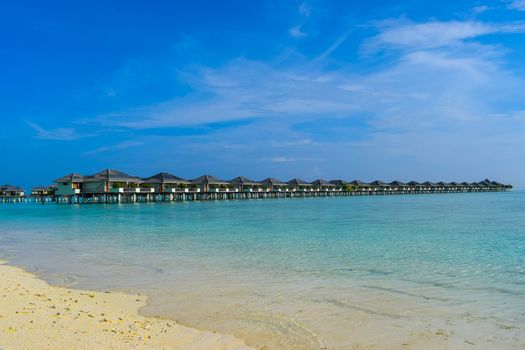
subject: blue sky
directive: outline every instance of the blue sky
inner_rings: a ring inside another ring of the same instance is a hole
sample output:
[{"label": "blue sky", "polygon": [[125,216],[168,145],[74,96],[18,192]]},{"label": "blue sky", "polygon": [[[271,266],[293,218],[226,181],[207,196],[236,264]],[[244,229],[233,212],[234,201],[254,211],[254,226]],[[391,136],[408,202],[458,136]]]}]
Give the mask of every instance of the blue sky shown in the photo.
[{"label": "blue sky", "polygon": [[189,179],[207,172],[228,179],[240,175],[257,179],[272,176],[286,180],[293,177],[334,179],[478,181],[486,177],[525,187],[525,6],[525,1],[268,1],[155,1],[35,2],[25,1],[0,2],[0,33],[2,78],[0,86],[0,145],[2,164],[0,182],[30,186],[49,183],[53,179],[71,172],[90,174],[109,167],[144,177],[164,170]]}]

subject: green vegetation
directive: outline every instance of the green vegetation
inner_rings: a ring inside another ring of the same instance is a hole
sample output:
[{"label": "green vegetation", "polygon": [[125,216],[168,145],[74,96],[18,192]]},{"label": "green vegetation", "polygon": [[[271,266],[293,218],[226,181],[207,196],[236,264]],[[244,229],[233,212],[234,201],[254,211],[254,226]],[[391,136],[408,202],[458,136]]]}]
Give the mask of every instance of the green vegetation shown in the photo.
[{"label": "green vegetation", "polygon": [[116,182],[112,183],[112,189],[124,188],[126,184],[123,182]]}]

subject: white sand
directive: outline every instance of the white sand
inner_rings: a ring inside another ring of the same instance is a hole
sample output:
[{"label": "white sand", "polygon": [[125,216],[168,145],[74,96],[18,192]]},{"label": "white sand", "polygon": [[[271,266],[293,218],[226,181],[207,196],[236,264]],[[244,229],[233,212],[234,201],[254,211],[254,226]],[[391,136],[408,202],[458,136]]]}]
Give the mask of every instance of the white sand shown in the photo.
[{"label": "white sand", "polygon": [[53,287],[22,269],[6,265],[0,261],[0,349],[163,349],[225,349],[234,349],[239,350],[252,349],[242,341],[233,336],[201,331],[180,325],[173,321],[154,318],[149,318],[138,315],[138,309],[145,305],[146,296],[140,295],[130,295],[119,293],[108,293],[81,291],[58,287]]}]

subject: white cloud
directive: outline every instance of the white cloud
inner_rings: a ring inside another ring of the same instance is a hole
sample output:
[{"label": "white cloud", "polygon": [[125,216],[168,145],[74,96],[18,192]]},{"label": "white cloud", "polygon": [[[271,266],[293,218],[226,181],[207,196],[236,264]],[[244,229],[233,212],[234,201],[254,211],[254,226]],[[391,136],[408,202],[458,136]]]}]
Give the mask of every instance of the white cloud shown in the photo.
[{"label": "white cloud", "polygon": [[295,161],[291,158],[289,158],[281,156],[282,157],[275,157],[271,159],[271,162],[276,163],[284,163],[291,162]]},{"label": "white cloud", "polygon": [[480,5],[472,8],[472,12],[475,14],[480,14],[485,12],[491,9],[491,8],[485,5]]},{"label": "white cloud", "polygon": [[308,35],[307,33],[303,32],[301,26],[294,26],[296,27],[292,27],[289,31],[289,34],[291,37],[298,38],[304,37]]},{"label": "white cloud", "polygon": [[521,11],[525,11],[525,0],[514,0],[516,1],[511,1],[508,6],[509,9],[512,9]]},{"label": "white cloud", "polygon": [[36,132],[36,138],[40,139],[49,140],[58,140],[65,141],[76,140],[82,136],[77,135],[73,128],[66,128],[46,129],[33,122],[29,121],[25,121],[26,124]]},{"label": "white cloud", "polygon": [[299,139],[301,140],[297,140],[286,142],[276,142],[271,145],[274,147],[286,147],[301,146],[306,145],[312,143],[312,140],[310,139]]},{"label": "white cloud", "polygon": [[434,21],[432,22],[419,23],[407,22],[384,22],[379,26],[380,34],[369,40],[365,46],[366,51],[373,51],[379,49],[392,47],[402,49],[428,49],[452,46],[462,44],[467,40],[490,34],[501,33],[521,32],[525,31],[525,23],[521,22],[506,24],[495,24],[473,21],[462,22],[458,21],[442,22]]},{"label": "white cloud", "polygon": [[144,142],[136,141],[128,141],[124,142],[112,145],[99,147],[99,148],[89,151],[85,151],[84,154],[91,155],[113,151],[121,150],[130,148],[140,146],[144,144]]},{"label": "white cloud", "polygon": [[[424,176],[439,168],[440,164],[453,164],[454,168],[468,173],[468,167],[477,166],[489,176],[491,167],[468,163],[462,164],[460,159],[475,159],[480,154],[487,154],[486,163],[501,166],[501,158],[496,158],[496,153],[519,156],[517,149],[525,145],[522,135],[525,130],[525,121],[520,113],[508,111],[506,105],[516,110],[523,110],[525,82],[506,65],[503,46],[494,47],[480,42],[479,36],[523,31],[523,24],[519,22],[496,25],[482,22],[433,22],[428,23],[392,22],[379,28],[380,33],[367,43],[374,42],[377,49],[389,50],[390,62],[364,72],[356,70],[352,63],[331,60],[329,55],[345,41],[348,34],[342,33],[326,53],[316,60],[307,60],[297,55],[285,57],[277,62],[262,63],[244,59],[235,59],[219,68],[193,67],[179,75],[193,92],[184,97],[162,103],[100,116],[98,122],[134,129],[141,129],[198,125],[250,118],[259,120],[256,124],[221,131],[221,136],[201,136],[183,140],[192,145],[198,144],[204,149],[217,149],[210,161],[241,162],[245,159],[257,159],[264,165],[253,165],[261,171],[280,168],[279,163],[294,162],[294,172],[312,174],[315,165],[337,177],[337,169],[346,169],[364,162],[368,171],[388,175],[389,164],[396,162],[392,169],[403,169],[398,164],[404,164],[417,174],[414,164],[419,165]],[[354,121],[364,125],[358,130],[344,124]],[[315,125],[308,129],[300,129],[297,124]],[[369,159],[377,159],[378,167],[370,163]],[[280,147],[286,147],[286,156],[282,156]],[[517,146],[509,149],[510,139]],[[231,142],[241,146],[231,148]],[[331,164],[335,158],[342,161]],[[514,115],[506,118],[497,115]]]},{"label": "white cloud", "polygon": [[310,5],[309,5],[305,2],[303,2],[299,7],[299,12],[302,16],[306,17],[310,16],[312,9]]}]

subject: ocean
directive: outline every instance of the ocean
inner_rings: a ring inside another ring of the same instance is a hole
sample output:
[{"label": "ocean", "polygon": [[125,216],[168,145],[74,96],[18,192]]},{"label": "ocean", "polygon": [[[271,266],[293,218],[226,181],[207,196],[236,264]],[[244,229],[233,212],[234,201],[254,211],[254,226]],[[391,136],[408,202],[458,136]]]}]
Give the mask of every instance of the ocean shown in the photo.
[{"label": "ocean", "polygon": [[525,349],[525,192],[515,191],[507,193],[480,193],[251,200],[106,205],[0,204],[0,258],[32,271],[52,284],[84,289],[121,291],[147,294],[150,298],[140,314],[172,318],[185,325],[235,335],[262,349]]}]

